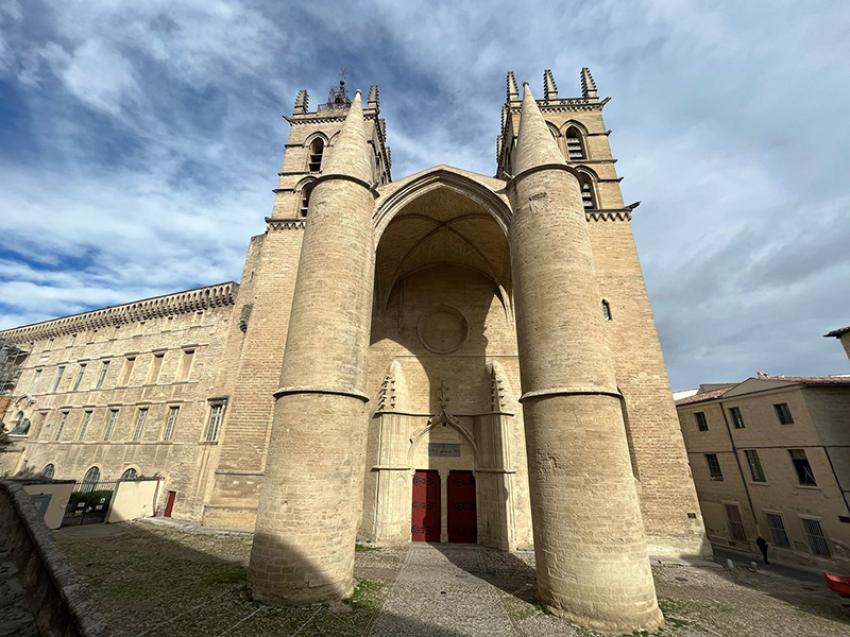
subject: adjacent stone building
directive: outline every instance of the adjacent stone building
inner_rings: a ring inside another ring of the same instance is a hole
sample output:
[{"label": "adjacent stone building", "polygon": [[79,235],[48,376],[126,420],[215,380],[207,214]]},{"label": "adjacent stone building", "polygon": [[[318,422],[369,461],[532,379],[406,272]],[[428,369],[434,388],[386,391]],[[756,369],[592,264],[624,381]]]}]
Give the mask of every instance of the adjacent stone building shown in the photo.
[{"label": "adjacent stone building", "polygon": [[850,570],[850,376],[800,377],[760,375],[740,383],[708,387],[676,403],[709,540],[717,545],[756,552],[755,539],[761,535],[769,542],[771,559],[826,569]]},{"label": "adjacent stone building", "polygon": [[653,628],[660,620],[646,554],[693,555],[705,551],[703,526],[630,224],[636,204],[624,204],[596,87],[588,69],[581,70],[581,96],[560,98],[552,71],[545,72],[543,98],[537,101],[508,74],[494,177],[442,165],[394,180],[377,85],[351,100],[342,83],[328,102],[311,111],[306,90],[298,93],[267,231],[251,239],[240,284],[231,282],[0,332],[0,337],[29,352],[10,411],[33,424],[17,434],[18,459],[12,470],[27,468],[77,480],[96,467],[101,479],[117,479],[128,469],[165,478],[163,493],[174,492],[174,514],[217,528],[256,529],[249,583],[258,599],[298,603],[338,597],[351,592],[354,536],[385,546],[417,541],[475,542],[503,549],[536,546],[540,597],[554,612],[603,629]]}]

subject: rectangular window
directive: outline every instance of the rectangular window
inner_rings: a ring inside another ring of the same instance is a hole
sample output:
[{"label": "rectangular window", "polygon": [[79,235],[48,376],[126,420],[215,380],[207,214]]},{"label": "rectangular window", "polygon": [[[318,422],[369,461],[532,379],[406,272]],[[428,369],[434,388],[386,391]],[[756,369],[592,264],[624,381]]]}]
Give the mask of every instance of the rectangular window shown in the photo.
[{"label": "rectangular window", "polygon": [[57,429],[55,435],[55,440],[60,440],[66,423],[69,412],[67,411],[62,411],[60,417]]},{"label": "rectangular window", "polygon": [[781,514],[765,513],[768,526],[770,530],[773,542],[777,547],[788,548],[791,546],[785,529],[783,520]]},{"label": "rectangular window", "polygon": [[731,539],[738,541],[747,542],[747,537],[746,532],[742,520],[739,507],[737,505],[729,504],[724,504],[731,533]]},{"label": "rectangular window", "polygon": [[117,386],[124,386],[128,385],[130,380],[135,363],[135,356],[131,356],[125,358],[118,380]]},{"label": "rectangular window", "polygon": [[155,353],[151,362],[147,380],[147,384],[156,384],[158,380],[164,357],[164,353]]},{"label": "rectangular window", "polygon": [[170,406],[165,429],[163,436],[163,440],[169,441],[173,439],[177,419],[180,407],[178,406]]},{"label": "rectangular window", "polygon": [[813,471],[804,450],[800,449],[789,449],[789,453],[796,472],[798,479],[800,485],[809,486],[816,486],[817,484]]},{"label": "rectangular window", "polygon": [[205,434],[205,440],[211,442],[217,440],[222,422],[225,404],[223,401],[218,401],[210,404],[210,410],[208,422]]},{"label": "rectangular window", "polygon": [[119,413],[119,409],[110,409],[108,413],[107,418],[106,424],[104,430],[104,434],[103,439],[109,441],[112,436],[118,419]]},{"label": "rectangular window", "polygon": [[64,374],[65,370],[65,366],[61,366],[57,368],[57,374],[52,388],[51,393],[57,392]]},{"label": "rectangular window", "polygon": [[93,412],[90,410],[86,410],[83,414],[79,431],[78,438],[80,441],[84,440],[91,417]]},{"label": "rectangular window", "polygon": [[745,425],[740,408],[738,407],[731,407],[729,410],[730,415],[734,428],[739,429],[745,428]]},{"label": "rectangular window", "polygon": [[188,379],[190,374],[195,351],[193,350],[184,350],[178,371],[176,381],[184,381]]},{"label": "rectangular window", "polygon": [[695,412],[694,415],[698,431],[708,431],[709,428],[706,416],[704,412]]},{"label": "rectangular window", "polygon": [[793,424],[794,421],[787,403],[781,403],[777,404],[774,404],[774,409],[777,416],[781,424]]},{"label": "rectangular window", "polygon": [[73,387],[72,391],[76,391],[79,390],[86,368],[86,363],[80,363],[79,368]]},{"label": "rectangular window", "polygon": [[754,482],[766,482],[766,478],[762,467],[760,463],[760,459],[757,450],[745,450],[744,452],[748,463],[753,483]]},{"label": "rectangular window", "polygon": [[719,481],[723,480],[723,477],[721,467],[718,458],[716,454],[705,454],[705,456],[708,466],[711,480],[715,480]]},{"label": "rectangular window", "polygon": [[827,557],[831,557],[831,552],[821,526],[818,520],[806,518],[801,518],[806,536],[812,553],[819,556]]},{"label": "rectangular window", "polygon": [[34,373],[33,379],[31,387],[31,393],[35,393],[37,389],[40,379],[42,373],[42,369],[36,369]]},{"label": "rectangular window", "polygon": [[132,440],[137,441],[141,440],[143,432],[145,422],[148,412],[148,408],[140,408],[138,411],[137,418],[133,434]]},{"label": "rectangular window", "polygon": [[110,361],[102,361],[101,365],[95,386],[95,389],[100,389],[104,382],[109,367]]}]

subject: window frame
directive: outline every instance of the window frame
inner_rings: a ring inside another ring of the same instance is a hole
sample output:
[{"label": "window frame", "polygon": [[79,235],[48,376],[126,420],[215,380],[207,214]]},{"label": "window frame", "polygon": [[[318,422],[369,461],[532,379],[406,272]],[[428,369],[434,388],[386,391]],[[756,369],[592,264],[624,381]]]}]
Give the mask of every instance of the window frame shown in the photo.
[{"label": "window frame", "polygon": [[144,433],[144,428],[149,412],[149,407],[138,407],[136,415],[136,419],[132,436],[132,442],[140,442]]},{"label": "window frame", "polygon": [[[779,548],[791,548],[790,539],[788,536],[787,529],[784,524],[784,520],[783,516],[780,512],[764,511],[765,518],[767,527],[770,531],[772,540],[774,545]],[[778,520],[779,524],[778,527],[772,524],[772,518]],[[777,539],[780,537],[777,532],[781,532],[782,539]]]},{"label": "window frame", "polygon": [[[821,524],[821,519],[813,517],[800,515],[799,517],[811,554],[823,558],[831,558],[833,555],[833,550]],[[812,538],[822,540],[823,553],[815,548],[815,543]],[[814,524],[820,532],[816,534],[810,533],[810,525]]]},{"label": "window frame", "polygon": [[746,428],[746,426],[740,407],[736,406],[728,407],[730,417],[734,429],[742,429]]},{"label": "window frame", "polygon": [[[719,456],[715,453],[705,453],[704,456],[706,460],[709,471],[709,476],[712,481],[724,481],[722,467],[719,461]],[[714,465],[712,462],[713,459]]]},{"label": "window frame", "polygon": [[758,452],[756,449],[745,449],[743,450],[750,472],[751,481],[755,483],[763,484],[767,483],[766,475],[762,466]]},{"label": "window frame", "polygon": [[781,425],[787,425],[794,424],[793,416],[787,402],[773,404],[774,411]]},{"label": "window frame", "polygon": [[[203,441],[209,443],[214,443],[218,441],[221,431],[223,423],[227,400],[225,399],[213,399],[209,401],[209,409],[207,421],[203,436]],[[214,422],[214,416],[217,412],[217,417]],[[220,411],[216,412],[217,408]]]},{"label": "window frame", "polygon": [[93,415],[93,409],[85,409],[82,415],[77,437],[77,441],[83,441],[92,417]]},{"label": "window frame", "polygon": [[103,360],[100,367],[94,388],[96,390],[102,389],[107,374],[110,366],[110,360]]},{"label": "window frame", "polygon": [[[812,466],[805,449],[796,448],[792,449],[787,449],[798,480],[798,486],[809,487],[818,487],[817,480],[813,470]],[[807,467],[811,481],[805,480],[806,474]],[[798,457],[794,457],[796,452]],[[804,461],[805,465],[802,464]]]},{"label": "window frame", "polygon": [[110,441],[114,432],[114,430],[120,416],[120,408],[114,408],[110,407],[107,411],[103,437],[103,441]]},{"label": "window frame", "polygon": [[174,433],[176,429],[176,424],[180,411],[180,405],[169,405],[169,409],[166,418],[166,423],[163,432],[163,441],[169,441],[173,440]]},{"label": "window frame", "polygon": [[693,413],[698,432],[704,432],[709,431],[709,425],[707,416],[704,411],[697,411]]}]

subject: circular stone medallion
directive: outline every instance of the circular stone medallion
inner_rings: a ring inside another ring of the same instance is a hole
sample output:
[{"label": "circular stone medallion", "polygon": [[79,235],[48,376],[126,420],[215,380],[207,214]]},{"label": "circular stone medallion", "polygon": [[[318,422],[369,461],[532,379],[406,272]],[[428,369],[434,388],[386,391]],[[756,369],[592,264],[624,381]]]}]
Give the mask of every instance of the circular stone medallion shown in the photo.
[{"label": "circular stone medallion", "polygon": [[468,325],[464,316],[456,308],[445,305],[441,305],[428,313],[423,314],[419,321],[417,330],[420,341],[429,351],[440,354],[450,353],[458,349],[466,339],[468,334]]}]

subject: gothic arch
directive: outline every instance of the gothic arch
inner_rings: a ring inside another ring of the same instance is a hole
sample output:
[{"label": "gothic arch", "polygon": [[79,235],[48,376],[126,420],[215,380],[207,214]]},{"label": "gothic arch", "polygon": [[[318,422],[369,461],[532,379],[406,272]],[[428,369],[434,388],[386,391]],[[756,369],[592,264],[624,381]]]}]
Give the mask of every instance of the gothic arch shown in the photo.
[{"label": "gothic arch", "polygon": [[491,216],[507,237],[512,215],[509,205],[491,189],[475,180],[448,166],[438,166],[424,172],[388,196],[377,208],[373,216],[375,231],[375,242],[377,246],[385,229],[397,214],[418,197],[440,188],[448,189],[474,202]]},{"label": "gothic arch", "polygon": [[415,450],[417,449],[422,439],[427,433],[438,425],[442,424],[450,427],[457,431],[470,446],[473,453],[473,469],[477,467],[478,463],[478,450],[473,436],[463,428],[458,421],[445,411],[442,411],[436,415],[431,417],[427,425],[412,435],[410,439],[411,444],[408,450],[408,464],[412,466],[412,461]]}]

